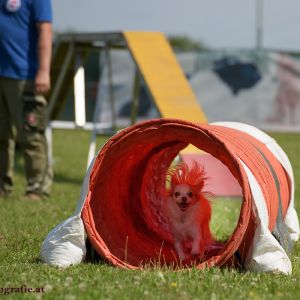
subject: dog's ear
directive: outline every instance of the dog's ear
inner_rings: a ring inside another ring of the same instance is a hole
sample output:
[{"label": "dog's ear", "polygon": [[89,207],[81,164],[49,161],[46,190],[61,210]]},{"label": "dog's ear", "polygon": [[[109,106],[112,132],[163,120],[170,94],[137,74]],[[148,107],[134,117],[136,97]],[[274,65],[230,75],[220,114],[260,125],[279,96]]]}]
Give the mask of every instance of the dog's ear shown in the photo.
[{"label": "dog's ear", "polygon": [[207,178],[205,175],[205,171],[203,166],[199,165],[196,161],[193,161],[191,167],[190,167],[187,179],[188,184],[195,187],[197,189],[198,193],[201,192],[204,186],[205,181]]}]

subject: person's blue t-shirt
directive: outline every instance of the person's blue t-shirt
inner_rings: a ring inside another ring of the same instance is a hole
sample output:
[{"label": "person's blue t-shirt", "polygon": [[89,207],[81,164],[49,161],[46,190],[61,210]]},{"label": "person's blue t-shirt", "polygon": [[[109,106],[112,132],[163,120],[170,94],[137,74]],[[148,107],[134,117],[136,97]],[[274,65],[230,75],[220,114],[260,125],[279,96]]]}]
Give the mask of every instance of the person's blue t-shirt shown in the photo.
[{"label": "person's blue t-shirt", "polygon": [[35,77],[38,66],[38,40],[37,23],[42,22],[52,22],[51,0],[0,0],[0,76],[17,79],[34,79]]}]

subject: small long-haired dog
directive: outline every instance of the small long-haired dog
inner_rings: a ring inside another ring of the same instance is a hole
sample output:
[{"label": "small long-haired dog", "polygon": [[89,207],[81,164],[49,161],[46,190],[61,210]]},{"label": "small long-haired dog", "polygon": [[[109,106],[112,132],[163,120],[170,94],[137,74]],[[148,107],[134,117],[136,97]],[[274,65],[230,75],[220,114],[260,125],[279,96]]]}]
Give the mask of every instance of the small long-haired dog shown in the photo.
[{"label": "small long-haired dog", "polygon": [[211,206],[209,201],[205,196],[202,190],[206,179],[204,168],[193,161],[190,167],[185,162],[178,165],[167,173],[169,181],[169,186],[167,189],[168,196],[163,206],[164,213],[169,223],[171,232],[173,236],[175,249],[181,261],[185,261],[192,258],[201,258],[204,254],[205,248],[212,243],[213,239],[210,230],[209,224],[211,217]]}]

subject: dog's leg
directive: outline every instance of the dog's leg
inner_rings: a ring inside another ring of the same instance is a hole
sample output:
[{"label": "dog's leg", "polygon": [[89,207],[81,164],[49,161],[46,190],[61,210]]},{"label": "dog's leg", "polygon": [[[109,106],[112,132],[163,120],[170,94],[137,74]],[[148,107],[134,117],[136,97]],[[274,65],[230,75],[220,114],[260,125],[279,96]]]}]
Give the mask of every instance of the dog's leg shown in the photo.
[{"label": "dog's leg", "polygon": [[194,256],[203,256],[204,252],[204,250],[202,238],[202,231],[197,229],[192,234],[193,241],[192,244],[191,255]]},{"label": "dog's leg", "polygon": [[174,246],[179,257],[181,261],[183,261],[187,258],[186,257],[184,250],[182,246],[182,242],[180,240],[176,240],[174,244]]},{"label": "dog's leg", "polygon": [[193,240],[191,254],[193,256],[200,256],[198,255],[203,254],[203,250],[201,246],[201,238],[197,237]]}]

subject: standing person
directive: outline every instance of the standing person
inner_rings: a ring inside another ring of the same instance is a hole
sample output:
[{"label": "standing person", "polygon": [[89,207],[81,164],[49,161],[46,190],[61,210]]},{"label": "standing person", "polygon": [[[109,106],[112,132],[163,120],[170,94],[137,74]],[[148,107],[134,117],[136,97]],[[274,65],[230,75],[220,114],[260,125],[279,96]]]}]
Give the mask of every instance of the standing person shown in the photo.
[{"label": "standing person", "polygon": [[17,140],[24,153],[25,165],[25,174],[27,182],[25,197],[31,200],[40,200],[45,194],[49,193],[50,183],[47,173],[48,169],[47,144],[45,135],[46,121],[46,100],[44,96],[50,89],[50,67],[52,43],[52,15],[51,0],[0,0],[0,197],[7,197],[13,189],[13,176],[15,141]]}]

